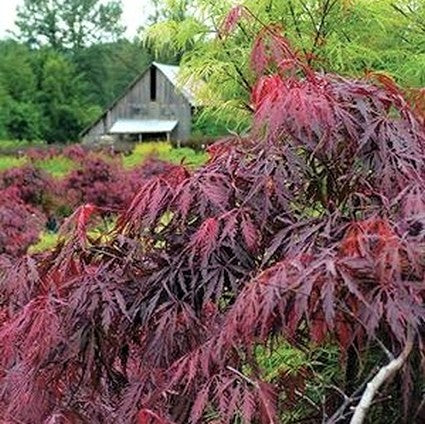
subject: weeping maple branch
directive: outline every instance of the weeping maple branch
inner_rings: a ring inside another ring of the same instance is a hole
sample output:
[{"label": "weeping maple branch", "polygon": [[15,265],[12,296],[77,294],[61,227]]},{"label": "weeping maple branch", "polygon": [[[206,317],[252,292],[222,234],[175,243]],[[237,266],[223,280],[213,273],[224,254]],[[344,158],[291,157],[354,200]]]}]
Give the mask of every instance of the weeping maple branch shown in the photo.
[{"label": "weeping maple branch", "polygon": [[406,343],[404,348],[400,355],[381,368],[372,380],[368,383],[359,403],[355,408],[350,424],[362,424],[377,392],[383,384],[398,372],[402,367],[411,353],[414,342],[413,330],[408,332]]}]

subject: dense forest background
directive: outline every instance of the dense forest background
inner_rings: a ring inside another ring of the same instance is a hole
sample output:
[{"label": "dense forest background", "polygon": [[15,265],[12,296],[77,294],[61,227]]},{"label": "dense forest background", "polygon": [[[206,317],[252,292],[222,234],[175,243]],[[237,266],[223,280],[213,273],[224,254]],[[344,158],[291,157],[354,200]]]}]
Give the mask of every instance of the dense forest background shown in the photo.
[{"label": "dense forest background", "polygon": [[[107,3],[96,0],[62,0],[55,2],[41,0],[27,0],[18,8],[17,31],[0,41],[0,139],[44,140],[48,142],[66,142],[76,140],[80,131],[87,125],[141,72],[149,65],[153,58],[147,47],[143,47],[139,39],[129,40],[124,37],[124,29],[121,24],[122,7],[120,2],[112,1]],[[155,18],[147,17],[147,22]],[[145,20],[141,13],[140,21]]]},{"label": "dense forest background", "polygon": [[138,43],[125,40],[107,43],[101,43],[73,52],[61,52],[48,47],[33,49],[26,45],[13,40],[0,41],[0,55],[3,59],[0,63],[0,137],[16,139],[43,139],[49,142],[63,142],[75,140],[82,128],[91,122],[101,111],[108,104],[125,88],[128,83],[146,67],[151,59],[149,53],[143,50]]}]

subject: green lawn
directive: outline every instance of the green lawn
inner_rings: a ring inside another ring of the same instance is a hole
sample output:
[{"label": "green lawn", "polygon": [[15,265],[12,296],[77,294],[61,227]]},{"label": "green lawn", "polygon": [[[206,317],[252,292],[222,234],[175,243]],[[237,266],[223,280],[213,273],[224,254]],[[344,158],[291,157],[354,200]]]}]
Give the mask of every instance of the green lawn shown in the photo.
[{"label": "green lawn", "polygon": [[18,150],[21,149],[32,147],[36,148],[37,147],[45,145],[45,143],[41,141],[16,140],[0,140],[0,151]]},{"label": "green lawn", "polygon": [[[56,178],[61,178],[65,176],[74,169],[75,169],[79,166],[74,161],[61,155],[55,157],[43,160],[35,161],[35,167],[43,170],[49,173]],[[9,169],[23,166],[28,163],[28,159],[24,156],[20,157],[9,155],[0,155],[0,171],[4,171]]]},{"label": "green lawn", "polygon": [[0,171],[4,171],[9,169],[23,166],[26,162],[28,160],[24,157],[4,156],[0,156]]},{"label": "green lawn", "polygon": [[49,173],[56,178],[62,178],[66,176],[70,172],[78,167],[78,164],[74,161],[66,157],[60,155],[51,158],[35,162],[35,166]]},{"label": "green lawn", "polygon": [[59,235],[57,233],[43,232],[40,236],[39,241],[35,244],[29,248],[29,252],[28,253],[32,254],[46,252],[46,251],[51,250],[56,247],[57,244],[59,239]]},{"label": "green lawn", "polygon": [[155,156],[162,160],[178,164],[184,161],[185,164],[195,167],[204,164],[208,156],[205,152],[197,152],[192,149],[186,147],[182,148],[178,148],[172,147],[168,142],[146,142],[137,144],[131,154],[123,157],[123,164],[126,169],[131,168],[140,164],[147,158],[151,156]]}]

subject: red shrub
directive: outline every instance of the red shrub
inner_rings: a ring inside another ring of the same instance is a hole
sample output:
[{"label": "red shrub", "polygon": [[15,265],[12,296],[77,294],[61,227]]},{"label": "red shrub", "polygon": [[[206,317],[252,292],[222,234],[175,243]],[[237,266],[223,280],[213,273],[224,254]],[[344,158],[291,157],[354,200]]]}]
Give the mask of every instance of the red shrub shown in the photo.
[{"label": "red shrub", "polygon": [[164,161],[154,158],[148,158],[140,165],[134,168],[128,172],[129,183],[132,191],[135,195],[139,189],[145,184],[147,179],[159,176],[164,175],[174,170],[177,166],[169,162]]},{"label": "red shrub", "polygon": [[0,173],[0,189],[4,189],[10,187],[15,188],[16,192],[23,201],[28,204],[39,207],[44,203],[46,199],[54,190],[54,182],[50,176],[41,170],[37,169],[30,165],[18,168],[13,168]]},{"label": "red shrub", "polygon": [[41,212],[24,202],[16,188],[12,187],[6,189],[0,190],[0,255],[4,254],[14,256],[18,256],[24,254],[30,245],[36,242],[45,222],[45,218]]},{"label": "red shrub", "polygon": [[[301,62],[274,28],[262,31],[255,45],[266,61],[257,72],[275,69],[278,74],[260,76],[252,97],[256,112],[253,132],[245,139],[227,140],[211,148],[211,160],[192,175],[181,166],[146,181],[121,216],[115,231],[104,244],[89,239],[84,232],[97,209],[90,205],[79,209],[68,223],[71,231],[67,242],[33,268],[27,301],[12,309],[0,330],[0,414],[6,422],[51,422],[56,419],[88,423],[206,423],[210,418],[216,422],[277,423],[296,392],[306,387],[289,376],[267,379],[256,354],[259,345],[269,346],[281,341],[309,350],[313,344],[328,341],[339,348],[342,363],[348,366],[349,352],[357,351],[363,365],[382,360],[373,348],[382,345],[395,355],[413,335],[418,355],[423,354],[425,310],[424,218],[425,214],[425,130],[399,91],[395,87],[316,73]],[[85,170],[74,173],[67,183],[84,200],[100,205],[126,204],[113,166],[93,158]],[[298,393],[297,411],[307,422],[322,422],[322,413],[329,418],[340,406],[328,401],[332,388],[325,386],[317,408],[310,407],[315,401]],[[406,365],[404,396],[412,417],[419,402],[409,382],[409,368],[419,380],[424,374],[413,357]],[[29,278],[24,271],[4,270],[2,286],[29,287]],[[350,392],[343,400],[349,409],[357,395]],[[9,294],[5,303],[14,305],[15,297]],[[98,184],[101,194],[92,190]]]},{"label": "red shrub", "polygon": [[177,167],[169,163],[155,159],[149,159],[144,162],[130,171],[124,171],[120,162],[116,160],[106,160],[98,156],[88,153],[80,159],[81,167],[68,175],[61,184],[60,190],[66,194],[68,203],[75,207],[79,206],[85,203],[91,203],[99,207],[116,211],[124,208],[148,179],[166,173],[170,172]]},{"label": "red shrub", "polygon": [[65,147],[62,153],[63,155],[64,156],[72,160],[76,161],[80,161],[86,158],[87,154],[88,154],[87,150],[80,145],[76,144],[77,145],[73,145]]},{"label": "red shrub", "polygon": [[81,167],[71,172],[61,183],[61,191],[66,194],[67,200],[71,206],[76,207],[85,203],[92,203],[99,207],[112,209],[113,210],[122,209],[129,201],[132,195],[127,176],[117,162],[107,161],[92,155],[87,155],[81,163]]},{"label": "red shrub", "polygon": [[25,150],[25,154],[30,160],[34,161],[50,159],[60,154],[60,152],[58,148],[54,147],[50,147],[48,148],[32,148]]}]

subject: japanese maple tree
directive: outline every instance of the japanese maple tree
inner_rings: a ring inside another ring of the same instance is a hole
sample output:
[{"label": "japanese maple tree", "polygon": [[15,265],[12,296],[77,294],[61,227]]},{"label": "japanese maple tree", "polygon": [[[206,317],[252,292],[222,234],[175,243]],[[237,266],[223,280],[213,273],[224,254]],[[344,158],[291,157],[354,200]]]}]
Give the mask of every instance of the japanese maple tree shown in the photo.
[{"label": "japanese maple tree", "polygon": [[[292,422],[288,410],[301,407],[303,420],[337,422],[350,416],[360,399],[365,384],[386,361],[403,352],[401,377],[407,416],[412,420],[420,413],[415,388],[424,371],[418,365],[424,353],[425,239],[425,127],[396,85],[379,74],[360,81],[314,72],[289,44],[277,27],[266,27],[255,41],[251,60],[257,80],[251,97],[255,123],[248,137],[227,139],[211,146],[208,164],[191,173],[183,165],[147,180],[119,218],[115,229],[106,239],[96,240],[86,234],[92,220],[96,219],[97,208],[89,204],[78,209],[65,225],[66,236],[57,250],[38,260],[25,258],[11,266],[3,266],[0,289],[0,415],[4,422],[41,423],[264,423]],[[273,352],[283,343],[307,351],[323,344],[337,347],[343,369],[354,368],[357,387],[330,387],[324,387],[324,402],[310,398],[305,376],[282,373],[268,379],[258,349]],[[248,10],[234,10],[223,27],[228,32],[242,19],[251,19]]]}]

